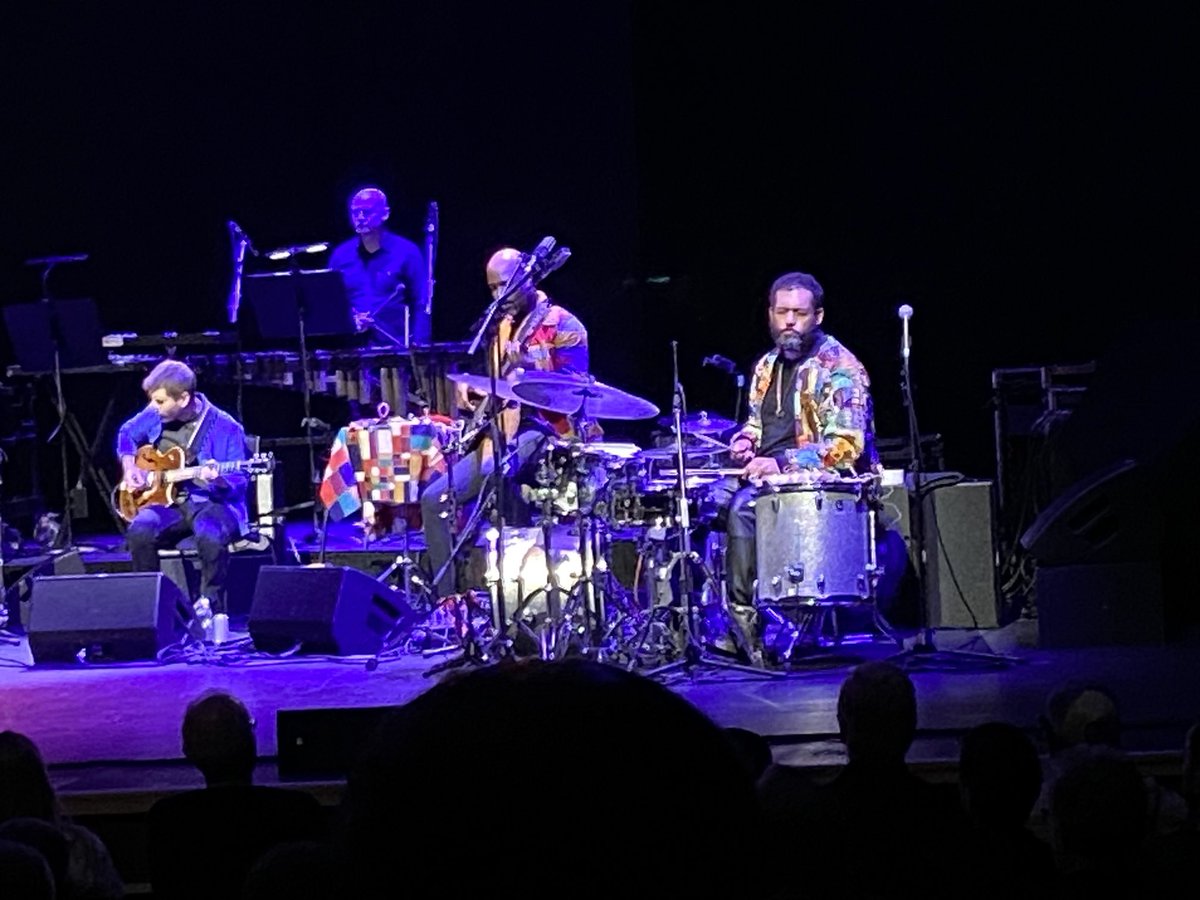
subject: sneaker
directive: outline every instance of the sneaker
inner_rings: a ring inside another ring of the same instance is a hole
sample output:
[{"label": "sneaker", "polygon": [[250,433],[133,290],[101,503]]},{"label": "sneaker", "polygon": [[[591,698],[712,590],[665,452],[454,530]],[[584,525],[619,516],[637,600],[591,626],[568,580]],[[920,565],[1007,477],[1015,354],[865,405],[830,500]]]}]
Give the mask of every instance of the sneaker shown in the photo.
[{"label": "sneaker", "polygon": [[213,625],[213,611],[210,599],[205,596],[200,596],[193,605],[195,616],[193,623],[193,634],[198,640],[212,641]]}]

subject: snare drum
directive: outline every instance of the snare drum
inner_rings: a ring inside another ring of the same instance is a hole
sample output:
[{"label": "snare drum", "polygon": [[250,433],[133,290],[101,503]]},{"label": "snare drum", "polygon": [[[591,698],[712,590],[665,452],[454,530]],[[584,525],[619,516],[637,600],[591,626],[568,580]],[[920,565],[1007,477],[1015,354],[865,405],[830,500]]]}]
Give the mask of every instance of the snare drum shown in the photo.
[{"label": "snare drum", "polygon": [[873,597],[876,564],[873,529],[874,521],[868,491],[872,481],[855,479],[817,479],[800,475],[786,475],[766,480],[755,502],[757,565],[756,598],[761,604],[788,599],[815,601],[858,602]]}]

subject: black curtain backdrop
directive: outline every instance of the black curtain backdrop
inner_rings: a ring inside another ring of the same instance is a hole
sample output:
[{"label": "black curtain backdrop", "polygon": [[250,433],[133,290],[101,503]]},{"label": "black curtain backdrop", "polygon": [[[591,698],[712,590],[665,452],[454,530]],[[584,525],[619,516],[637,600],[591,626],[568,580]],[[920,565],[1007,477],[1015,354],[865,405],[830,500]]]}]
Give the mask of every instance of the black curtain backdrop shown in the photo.
[{"label": "black curtain backdrop", "polygon": [[[995,474],[990,375],[994,368],[1088,361],[1108,351],[1134,320],[1196,317],[1196,294],[1189,271],[1194,196],[1189,131],[1194,14],[1154,4],[1112,3],[1072,11],[1031,4],[819,4],[780,13],[773,5],[651,2],[467,4],[455,0],[433,4],[25,4],[4,13],[1,304],[34,300],[41,290],[27,257],[86,251],[90,261],[56,270],[50,286],[57,296],[95,296],[108,331],[223,329],[231,260],[225,221],[235,219],[259,247],[348,237],[344,200],[360,184],[377,183],[390,194],[395,229],[420,242],[426,205],[437,200],[441,221],[434,337],[460,341],[486,302],[481,264],[498,244],[527,247],[551,233],[575,253],[544,285],[589,325],[596,375],[670,410],[674,340],[690,408],[733,414],[733,379],[699,363],[717,352],[747,368],[767,346],[764,297],[774,276],[796,268],[814,273],[827,289],[826,327],[861,356],[874,378],[880,434],[906,434],[899,392],[899,304],[912,304],[913,365],[921,430],[945,436],[948,465],[980,478]],[[609,436],[648,441],[651,423],[608,423]],[[122,414],[142,400],[120,397]]]}]

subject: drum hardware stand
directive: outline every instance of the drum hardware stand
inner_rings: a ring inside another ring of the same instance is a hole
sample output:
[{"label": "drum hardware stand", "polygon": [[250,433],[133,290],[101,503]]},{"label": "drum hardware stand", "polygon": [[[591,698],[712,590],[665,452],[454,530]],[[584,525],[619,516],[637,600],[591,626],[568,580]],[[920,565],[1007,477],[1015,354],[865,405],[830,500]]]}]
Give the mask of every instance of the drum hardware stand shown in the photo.
[{"label": "drum hardware stand", "polygon": [[[911,648],[900,651],[887,660],[898,665],[915,669],[974,670],[1002,668],[1021,661],[1015,657],[1002,654],[955,650],[937,650],[933,629],[929,623],[927,565],[924,523],[926,490],[922,447],[913,397],[910,362],[911,348],[908,323],[914,310],[907,304],[900,307],[898,313],[902,321],[901,364],[901,392],[907,415],[909,444],[912,455],[910,466],[913,488],[909,495],[910,521],[918,594],[920,632]],[[876,610],[876,622],[884,622],[883,615]],[[933,519],[933,528],[937,527],[936,514]],[[886,633],[895,634],[889,625]]]},{"label": "drum hardware stand", "polygon": [[540,593],[546,597],[546,617],[536,635],[540,659],[547,660],[555,658],[558,652],[558,638],[565,620],[564,614],[567,604],[563,602],[562,591],[557,574],[552,545],[552,534],[557,521],[554,505],[560,497],[560,492],[554,484],[556,473],[543,474],[552,465],[548,459],[543,459],[538,479],[549,482],[536,490],[542,507],[539,529],[542,537],[542,550],[547,575],[545,584],[519,599],[518,605],[511,618],[514,627],[525,627],[522,617],[525,610]]},{"label": "drum hardware stand", "polygon": [[[685,413],[686,401],[683,387],[679,380],[678,358],[677,354],[678,342],[672,340],[672,353],[674,385],[672,404],[674,421],[677,474],[677,515],[678,549],[663,568],[659,569],[659,579],[669,579],[671,571],[681,562],[685,562],[680,571],[680,592],[684,603],[681,640],[682,652],[681,658],[643,673],[652,677],[681,670],[691,678],[695,677],[697,668],[702,665],[774,678],[786,678],[786,673],[715,658],[708,654],[697,637],[699,612],[693,592],[690,562],[703,562],[691,546],[692,531],[687,492],[682,420]],[[640,647],[653,621],[653,607],[635,646]],[[733,630],[736,643],[741,644],[745,641],[738,622]],[[636,660],[636,652],[631,658],[631,666]]]},{"label": "drum hardware stand", "polygon": [[[464,526],[441,569],[433,575],[431,590],[436,593],[436,587],[453,566],[467,541],[475,536],[479,525],[488,509],[492,512],[493,526],[487,533],[488,549],[485,579],[490,597],[493,637],[483,643],[476,633],[469,614],[464,616],[460,633],[463,639],[463,653],[458,657],[437,665],[423,674],[427,676],[469,663],[480,665],[491,662],[496,656],[508,652],[511,635],[508,628],[502,584],[503,562],[503,514],[499,500],[499,492],[506,466],[517,457],[519,447],[514,447],[501,458],[498,452],[493,454],[495,469],[490,477],[491,483],[480,496],[468,521]],[[493,417],[493,430],[499,431],[499,413]],[[499,447],[493,438],[493,448]],[[367,667],[374,668],[370,660]],[[377,665],[377,657],[372,660]]]},{"label": "drum hardware stand", "polygon": [[[578,510],[580,578],[565,595],[559,582],[552,547],[552,532],[558,518],[554,511],[554,503],[561,495],[557,487],[545,486],[540,498],[542,503],[541,531],[547,571],[547,585],[524,598],[513,616],[513,624],[520,625],[522,612],[539,592],[547,597],[547,617],[538,636],[540,657],[544,659],[558,658],[567,648],[560,648],[559,638],[574,630],[569,624],[578,604],[582,603],[583,621],[580,631],[584,641],[581,652],[603,654],[608,634],[604,588],[597,589],[597,571],[604,573],[605,567],[597,565],[594,544],[594,508],[583,509],[587,501],[583,489],[587,471],[580,463],[581,454],[572,453],[569,460],[571,483],[575,486]],[[579,412],[580,419],[586,419],[586,399]]]}]

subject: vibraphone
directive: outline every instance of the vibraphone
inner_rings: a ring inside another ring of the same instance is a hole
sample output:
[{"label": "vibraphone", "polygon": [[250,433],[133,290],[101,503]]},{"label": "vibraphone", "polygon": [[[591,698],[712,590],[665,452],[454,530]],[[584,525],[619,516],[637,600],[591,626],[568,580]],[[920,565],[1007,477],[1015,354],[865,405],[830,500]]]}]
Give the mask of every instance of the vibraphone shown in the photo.
[{"label": "vibraphone", "polygon": [[[416,346],[407,351],[389,347],[370,347],[342,350],[310,350],[308,355],[309,389],[315,393],[325,393],[365,403],[373,402],[369,386],[373,380],[380,385],[381,398],[393,411],[405,411],[415,406],[408,395],[410,377],[414,391],[429,403],[432,412],[454,411],[454,385],[445,376],[464,362],[469,344],[456,342]],[[292,351],[222,352],[176,352],[192,345],[164,343],[162,353],[120,352],[143,348],[108,344],[108,364],[79,370],[63,369],[64,374],[104,375],[146,371],[164,358],[178,358],[198,373],[203,384],[243,384],[301,391],[304,367],[299,353]],[[10,379],[35,378],[52,374],[9,366],[6,373]]]}]

